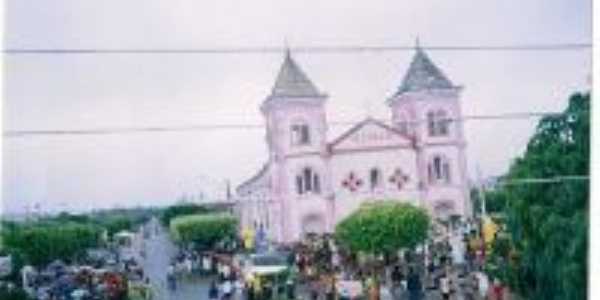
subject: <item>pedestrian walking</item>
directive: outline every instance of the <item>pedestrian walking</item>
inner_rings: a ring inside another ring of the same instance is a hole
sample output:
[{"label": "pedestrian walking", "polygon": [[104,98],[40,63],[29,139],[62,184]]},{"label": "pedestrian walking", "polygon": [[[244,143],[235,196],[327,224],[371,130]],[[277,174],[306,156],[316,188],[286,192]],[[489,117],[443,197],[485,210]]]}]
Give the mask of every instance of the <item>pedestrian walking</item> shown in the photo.
[{"label": "pedestrian walking", "polygon": [[310,296],[311,300],[318,300],[319,298],[320,284],[316,281],[311,284]]},{"label": "pedestrian walking", "polygon": [[498,278],[495,278],[493,284],[492,288],[493,298],[495,300],[502,300],[503,298],[504,291],[502,286],[501,283]]},{"label": "pedestrian walking", "polygon": [[208,295],[210,300],[217,300],[219,296],[219,290],[218,290],[216,282],[213,280],[209,288],[209,295]]},{"label": "pedestrian walking", "polygon": [[448,300],[450,299],[451,289],[451,285],[452,283],[449,275],[448,272],[445,272],[440,280],[440,289],[442,296],[443,300]]},{"label": "pedestrian walking", "polygon": [[202,258],[202,273],[203,275],[207,275],[211,273],[212,267],[212,261],[208,255],[203,255]]},{"label": "pedestrian walking", "polygon": [[245,283],[246,299],[249,300],[255,300],[256,297],[255,296],[254,288],[250,281],[248,281]]},{"label": "pedestrian walking", "polygon": [[286,289],[287,299],[295,299],[295,288],[294,283],[291,279],[288,279],[287,283],[286,281]]},{"label": "pedestrian walking", "polygon": [[473,272],[466,277],[465,278],[465,283],[464,296],[465,300],[476,300],[477,288],[477,279]]},{"label": "pedestrian walking", "polygon": [[241,278],[239,277],[235,280],[234,285],[234,289],[235,299],[238,300],[242,300],[245,293],[245,286]]},{"label": "pedestrian walking", "polygon": [[409,299],[412,300],[419,300],[421,299],[422,289],[422,285],[420,277],[418,273],[416,272],[411,268],[409,272],[407,283],[407,289],[409,293]]},{"label": "pedestrian walking", "polygon": [[231,276],[231,268],[228,263],[224,263],[222,267],[222,271],[223,277],[225,280],[229,280]]},{"label": "pedestrian walking", "polygon": [[167,273],[166,275],[167,283],[169,290],[174,291],[176,290],[176,285],[175,268],[173,264],[170,264],[167,268]]},{"label": "pedestrian walking", "polygon": [[399,286],[403,276],[402,272],[400,271],[400,267],[396,265],[393,269],[390,275],[393,285],[397,287],[398,286]]},{"label": "pedestrian walking", "polygon": [[222,295],[222,299],[226,300],[230,300],[231,298],[233,289],[231,281],[227,279],[225,279],[222,284],[221,287]]},{"label": "pedestrian walking", "polygon": [[477,273],[476,271],[477,284],[478,290],[481,298],[485,299],[487,295],[489,287],[489,282],[487,277],[483,272],[479,271]]}]

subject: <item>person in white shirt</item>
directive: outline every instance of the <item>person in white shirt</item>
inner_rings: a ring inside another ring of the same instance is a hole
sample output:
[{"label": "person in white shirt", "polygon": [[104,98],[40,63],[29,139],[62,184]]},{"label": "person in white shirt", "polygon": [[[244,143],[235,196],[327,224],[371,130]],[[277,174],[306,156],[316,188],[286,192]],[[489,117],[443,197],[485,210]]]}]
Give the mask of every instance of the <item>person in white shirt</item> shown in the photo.
[{"label": "person in white shirt", "polygon": [[224,280],[221,287],[223,298],[223,299],[228,300],[226,299],[231,299],[232,291],[232,285],[230,280]]},{"label": "person in white shirt", "polygon": [[489,280],[487,276],[487,275],[480,271],[475,273],[477,274],[476,275],[478,284],[478,288],[481,298],[485,298],[488,292],[489,286]]},{"label": "person in white shirt", "polygon": [[236,296],[235,298],[240,300],[243,299],[244,291],[244,283],[242,278],[240,276],[234,283],[234,292]]},{"label": "person in white shirt", "polygon": [[184,262],[185,270],[188,276],[192,274],[192,260],[188,257],[187,257]]},{"label": "person in white shirt", "polygon": [[209,256],[203,256],[202,259],[202,266],[203,274],[207,275],[208,274],[210,273],[212,268],[212,264],[211,260]]},{"label": "person in white shirt", "polygon": [[227,264],[223,264],[222,269],[222,271],[224,279],[228,280],[230,277],[231,273],[230,266]]},{"label": "person in white shirt", "polygon": [[440,280],[440,290],[442,294],[442,296],[444,300],[448,300],[450,299],[451,285],[451,280],[449,274],[446,272]]}]

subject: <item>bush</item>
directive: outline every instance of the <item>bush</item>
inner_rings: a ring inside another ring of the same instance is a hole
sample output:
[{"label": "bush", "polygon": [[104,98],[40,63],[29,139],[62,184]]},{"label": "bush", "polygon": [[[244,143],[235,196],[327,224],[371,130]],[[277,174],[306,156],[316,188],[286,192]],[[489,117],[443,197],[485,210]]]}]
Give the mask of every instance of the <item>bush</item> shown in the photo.
[{"label": "bush", "polygon": [[57,259],[68,260],[83,254],[85,250],[98,245],[101,228],[95,225],[89,224],[67,223],[65,224],[26,224],[3,230],[2,234],[4,245],[9,252],[21,255],[26,263],[41,266]]},{"label": "bush", "polygon": [[170,222],[170,230],[175,240],[182,243],[193,243],[202,248],[212,248],[219,242],[226,239],[232,239],[236,237],[237,233],[237,219],[230,215],[224,214],[208,214],[204,215],[193,215],[177,217]]},{"label": "bush", "polygon": [[181,216],[189,215],[202,214],[208,213],[211,211],[207,208],[199,205],[193,204],[176,204],[178,205],[171,206],[165,209],[161,215],[160,219],[164,226],[169,226],[171,221],[171,220]]},{"label": "bush", "polygon": [[114,217],[110,217],[100,221],[100,225],[107,231],[109,237],[111,237],[116,233],[123,231],[131,231],[135,228],[134,223],[130,218],[123,216],[118,216]]}]

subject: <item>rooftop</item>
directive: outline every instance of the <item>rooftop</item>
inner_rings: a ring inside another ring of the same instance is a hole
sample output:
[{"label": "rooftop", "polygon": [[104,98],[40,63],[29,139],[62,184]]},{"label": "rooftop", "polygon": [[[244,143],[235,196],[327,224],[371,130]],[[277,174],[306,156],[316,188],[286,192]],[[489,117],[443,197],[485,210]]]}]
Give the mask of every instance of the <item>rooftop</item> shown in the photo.
[{"label": "rooftop", "polygon": [[406,92],[434,89],[450,89],[455,87],[452,83],[443,73],[431,60],[421,47],[417,43],[416,52],[414,56],[407,72],[405,75],[401,85],[395,94],[396,95]]},{"label": "rooftop", "polygon": [[286,52],[284,61],[279,72],[274,86],[271,93],[270,97],[321,97],[322,95],[292,57],[289,48]]}]

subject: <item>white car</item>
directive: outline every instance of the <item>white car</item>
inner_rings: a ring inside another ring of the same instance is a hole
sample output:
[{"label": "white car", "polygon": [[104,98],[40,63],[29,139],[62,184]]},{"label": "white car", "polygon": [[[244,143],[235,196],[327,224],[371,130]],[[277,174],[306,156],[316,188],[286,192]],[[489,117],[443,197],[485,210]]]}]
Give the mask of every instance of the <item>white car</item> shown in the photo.
[{"label": "white car", "polygon": [[243,264],[242,271],[245,276],[251,275],[252,276],[263,276],[276,275],[288,270],[289,266],[287,265],[286,258],[280,254],[276,253],[269,253],[267,254],[258,254],[250,255],[250,257],[244,261],[244,266]]}]

